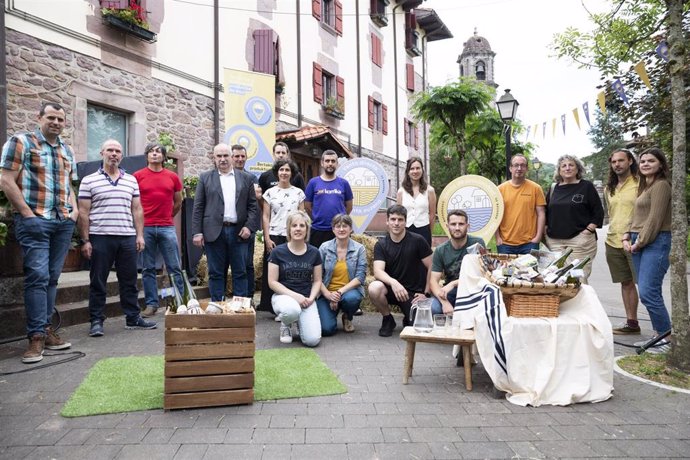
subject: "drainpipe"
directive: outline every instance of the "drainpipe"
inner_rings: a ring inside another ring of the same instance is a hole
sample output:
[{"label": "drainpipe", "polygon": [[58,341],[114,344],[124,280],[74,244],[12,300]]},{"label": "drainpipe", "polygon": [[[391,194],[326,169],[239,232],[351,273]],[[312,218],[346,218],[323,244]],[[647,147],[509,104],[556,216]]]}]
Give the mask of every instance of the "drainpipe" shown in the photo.
[{"label": "drainpipe", "polygon": [[398,46],[397,37],[396,10],[403,5],[402,3],[395,6],[392,11],[393,22],[394,48],[394,84],[395,106],[395,142],[396,164],[395,163],[396,171],[396,192],[400,186],[400,179],[399,160],[400,156],[399,137],[399,121],[398,80]]},{"label": "drainpipe", "polygon": [[[6,66],[6,59],[2,59],[0,63],[0,140],[3,144],[7,138],[7,89]],[[0,13],[0,39],[2,56],[6,56],[6,40],[5,17],[5,4]]]},{"label": "drainpipe", "polygon": [[[427,33],[422,38],[422,91],[426,91],[426,77],[427,55]],[[428,149],[427,136],[427,126],[425,122],[422,126],[423,128],[423,139],[424,163],[424,168],[426,172],[430,182],[430,169],[428,165],[430,161]]]},{"label": "drainpipe", "polygon": [[219,0],[214,0],[213,9],[214,33],[214,82],[213,87],[214,99],[213,103],[214,117],[214,146],[219,144],[220,118],[219,113],[219,53]]},{"label": "drainpipe", "polygon": [[300,4],[301,0],[296,0],[296,47],[297,69],[297,124],[298,128],[302,126],[302,84],[301,51],[301,15]]},{"label": "drainpipe", "polygon": [[356,15],[355,14],[356,21],[356,51],[357,73],[357,121],[358,147],[357,152],[360,157],[362,156],[362,108],[361,85],[361,78],[360,41],[360,14],[359,1],[355,1]]}]

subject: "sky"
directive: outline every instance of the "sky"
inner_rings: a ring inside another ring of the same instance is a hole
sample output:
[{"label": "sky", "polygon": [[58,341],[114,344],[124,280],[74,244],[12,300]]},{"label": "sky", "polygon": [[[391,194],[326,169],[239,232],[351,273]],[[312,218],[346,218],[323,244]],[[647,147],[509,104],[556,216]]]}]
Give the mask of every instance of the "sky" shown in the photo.
[{"label": "sky", "polygon": [[[592,12],[607,11],[604,0],[426,0],[420,7],[434,9],[453,35],[452,39],[428,43],[428,62],[429,84],[440,85],[459,76],[459,66],[456,62],[465,42],[472,36],[476,27],[478,35],[487,39],[494,53],[495,81],[498,85],[497,98],[508,88],[519,103],[517,115],[524,125],[533,127],[528,140],[536,145],[534,154],[543,162],[555,163],[559,156],[567,153],[583,157],[595,151],[586,134],[588,127],[582,108],[583,102],[588,102],[592,122],[600,75],[594,70],[580,69],[566,60],[553,57],[554,51],[549,48],[554,35],[571,26],[590,31],[592,27],[582,3]],[[576,125],[572,110],[579,107],[580,129]],[[562,114],[566,114],[566,131],[564,136],[561,121]],[[553,137],[552,118],[556,118],[556,135]],[[545,139],[543,135],[543,122],[547,123]],[[538,124],[536,140],[534,134],[534,124]],[[525,141],[525,133],[518,138]]]}]

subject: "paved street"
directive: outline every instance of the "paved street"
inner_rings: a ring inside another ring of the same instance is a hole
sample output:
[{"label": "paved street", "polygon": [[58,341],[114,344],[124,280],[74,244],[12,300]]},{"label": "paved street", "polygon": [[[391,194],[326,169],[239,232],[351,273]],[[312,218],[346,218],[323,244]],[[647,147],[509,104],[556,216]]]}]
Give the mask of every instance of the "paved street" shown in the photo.
[{"label": "paved street", "polygon": [[[368,314],[355,320],[356,333],[324,339],[316,351],[348,387],[346,395],[262,402],[246,406],[167,412],[159,410],[69,419],[61,417],[58,412],[94,363],[105,357],[163,353],[163,328],[152,331],[125,331],[122,316],[106,321],[104,338],[88,338],[86,325],[72,326],[61,332],[86,357],[62,365],[20,374],[0,377],[0,459],[36,458],[207,459],[219,458],[286,459],[471,458],[686,458],[690,456],[690,395],[665,390],[615,374],[615,395],[607,402],[560,407],[518,407],[497,396],[481,365],[474,368],[474,391],[466,392],[461,369],[456,367],[449,346],[418,344],[414,373],[408,385],[401,385],[404,343],[397,338],[401,323],[392,338],[379,338],[380,314]],[[595,262],[592,282],[614,324],[624,316],[618,286],[611,286],[602,248]],[[280,347],[277,324],[268,313],[257,314],[257,349]],[[0,346],[0,371],[5,372],[27,368],[18,361],[25,343]],[[633,350],[616,345],[616,355],[629,353]],[[615,339],[631,343],[641,336],[629,336]],[[642,322],[643,332],[650,334],[649,321]],[[644,308],[640,306],[641,318],[647,318]]]}]

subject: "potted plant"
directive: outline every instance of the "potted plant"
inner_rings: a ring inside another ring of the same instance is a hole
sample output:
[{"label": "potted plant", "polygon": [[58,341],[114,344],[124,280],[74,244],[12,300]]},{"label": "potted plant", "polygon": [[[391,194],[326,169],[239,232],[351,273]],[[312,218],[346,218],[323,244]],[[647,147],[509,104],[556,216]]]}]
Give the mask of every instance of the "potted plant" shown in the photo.
[{"label": "potted plant", "polygon": [[335,97],[332,96],[327,98],[326,102],[323,106],[324,112],[329,115],[335,118],[344,119],[344,110],[343,103]]},{"label": "potted plant", "polygon": [[101,13],[103,18],[106,23],[127,33],[145,41],[152,42],[156,41],[156,34],[149,30],[149,25],[146,21],[145,10],[134,0],[130,0],[127,8],[117,9],[119,8],[102,8]]}]

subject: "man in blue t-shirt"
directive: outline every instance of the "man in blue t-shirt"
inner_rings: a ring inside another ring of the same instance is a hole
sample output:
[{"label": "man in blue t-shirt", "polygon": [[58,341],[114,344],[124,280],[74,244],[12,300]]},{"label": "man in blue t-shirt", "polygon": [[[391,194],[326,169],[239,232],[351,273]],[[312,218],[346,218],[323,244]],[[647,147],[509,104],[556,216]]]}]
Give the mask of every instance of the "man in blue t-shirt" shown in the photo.
[{"label": "man in blue t-shirt", "polygon": [[349,214],[352,210],[353,194],[348,180],[334,175],[338,165],[338,154],[332,150],[325,150],[322,155],[321,160],[322,174],[309,180],[305,193],[305,209],[312,217],[310,244],[318,248],[324,242],[335,238],[331,225],[332,218],[338,214]]}]

